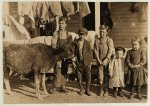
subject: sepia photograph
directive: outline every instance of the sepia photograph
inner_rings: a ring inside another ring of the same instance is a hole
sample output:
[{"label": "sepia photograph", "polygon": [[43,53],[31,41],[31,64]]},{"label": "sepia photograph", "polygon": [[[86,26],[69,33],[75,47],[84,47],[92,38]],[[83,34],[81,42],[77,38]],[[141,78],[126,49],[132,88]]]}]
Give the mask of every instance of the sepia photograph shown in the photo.
[{"label": "sepia photograph", "polygon": [[45,0],[37,1],[33,0],[27,1],[9,1],[3,0],[1,12],[2,14],[2,53],[3,57],[2,60],[3,70],[1,76],[3,77],[2,84],[3,104],[41,104],[64,103],[148,103],[148,2],[131,1],[125,2],[115,2],[89,1],[85,0],[81,1],[57,1]]}]

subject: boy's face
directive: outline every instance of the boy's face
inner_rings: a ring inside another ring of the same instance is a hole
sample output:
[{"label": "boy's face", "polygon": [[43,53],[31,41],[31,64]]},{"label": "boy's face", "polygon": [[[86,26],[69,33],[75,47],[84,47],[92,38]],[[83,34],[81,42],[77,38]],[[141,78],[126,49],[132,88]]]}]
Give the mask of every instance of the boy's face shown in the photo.
[{"label": "boy's face", "polygon": [[65,21],[59,21],[59,28],[60,30],[64,30],[65,29],[67,25]]},{"label": "boy's face", "polygon": [[119,50],[121,51],[116,51],[116,58],[122,58],[124,54],[123,51]]},{"label": "boy's face", "polygon": [[100,36],[101,38],[105,38],[107,35],[107,30],[105,28],[104,30],[100,30]]},{"label": "boy's face", "polygon": [[137,50],[141,47],[140,46],[139,42],[135,41],[133,43],[132,41],[132,46],[133,50]]},{"label": "boy's face", "polygon": [[80,39],[85,39],[86,35],[86,33],[80,33],[79,35]]}]

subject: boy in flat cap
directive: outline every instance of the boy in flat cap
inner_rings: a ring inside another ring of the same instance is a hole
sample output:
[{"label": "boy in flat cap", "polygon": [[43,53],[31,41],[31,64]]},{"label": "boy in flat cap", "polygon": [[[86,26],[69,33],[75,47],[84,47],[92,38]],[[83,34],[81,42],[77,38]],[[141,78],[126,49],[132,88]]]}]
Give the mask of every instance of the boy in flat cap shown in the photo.
[{"label": "boy in flat cap", "polygon": [[82,75],[84,75],[86,82],[86,86],[85,93],[89,96],[91,96],[90,90],[91,76],[91,63],[93,59],[92,49],[90,43],[90,41],[86,40],[86,37],[88,32],[86,28],[80,28],[79,33],[78,31],[79,37],[75,42],[75,56],[76,56],[80,66],[81,67],[76,69],[77,79],[79,84],[80,90],[79,94],[82,95],[83,95],[84,91],[84,89],[82,85]]},{"label": "boy in flat cap", "polygon": [[108,96],[108,87],[109,81],[108,68],[108,64],[114,48],[114,44],[112,39],[108,37],[107,38],[108,30],[108,26],[104,24],[100,26],[100,38],[98,38],[95,40],[94,49],[96,58],[98,65],[99,73],[99,75],[98,79],[99,77],[100,91],[100,96]]}]

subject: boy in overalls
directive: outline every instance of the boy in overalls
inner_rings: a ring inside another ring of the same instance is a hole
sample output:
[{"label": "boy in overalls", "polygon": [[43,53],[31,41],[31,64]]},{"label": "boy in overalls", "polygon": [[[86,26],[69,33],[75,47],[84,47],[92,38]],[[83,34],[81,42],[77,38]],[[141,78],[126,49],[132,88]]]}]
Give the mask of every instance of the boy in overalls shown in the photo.
[{"label": "boy in overalls", "polygon": [[108,31],[108,26],[104,24],[100,26],[100,38],[98,38],[95,40],[94,49],[96,58],[98,65],[99,72],[99,76],[98,79],[99,77],[100,91],[100,96],[108,96],[108,87],[109,81],[108,68],[108,64],[114,48],[113,40],[111,38],[107,37]]},{"label": "boy in overalls", "polygon": [[[66,31],[67,21],[67,19],[63,17],[59,19],[59,30],[55,32],[54,33],[52,37],[52,48],[57,49],[57,48],[61,48],[63,45],[64,44],[68,41],[68,38],[72,38],[72,35],[71,37],[70,32]],[[65,86],[66,84],[66,80],[64,76],[61,74],[64,73],[66,74],[67,72],[67,62],[64,61],[64,59],[62,59],[62,61],[57,62],[54,73],[55,75],[53,85],[53,90],[52,88],[51,93],[54,93],[57,89],[58,88],[62,88],[60,89],[62,92],[66,92]],[[63,63],[65,62],[65,64]]]}]

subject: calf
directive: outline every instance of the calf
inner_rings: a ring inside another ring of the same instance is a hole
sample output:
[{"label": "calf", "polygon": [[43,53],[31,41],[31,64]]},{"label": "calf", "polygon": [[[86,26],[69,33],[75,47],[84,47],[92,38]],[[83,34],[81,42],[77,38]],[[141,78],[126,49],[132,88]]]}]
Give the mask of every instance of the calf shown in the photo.
[{"label": "calf", "polygon": [[[56,50],[52,49],[50,46],[43,44],[14,44],[6,42],[4,44],[3,57],[4,55],[3,61],[4,77],[4,81],[8,94],[12,95],[11,89],[10,88],[9,81],[10,73],[15,72],[21,74],[26,74],[33,70],[34,74],[34,79],[36,87],[36,97],[39,99],[43,99],[40,97],[39,88],[39,74],[47,71],[54,67],[57,61],[59,61],[62,57],[67,58],[72,58],[73,56],[73,51],[69,42],[66,44],[64,44],[63,48],[60,48]],[[44,91],[45,94],[49,94],[48,93],[45,86],[45,74],[42,74],[42,87]]]}]

